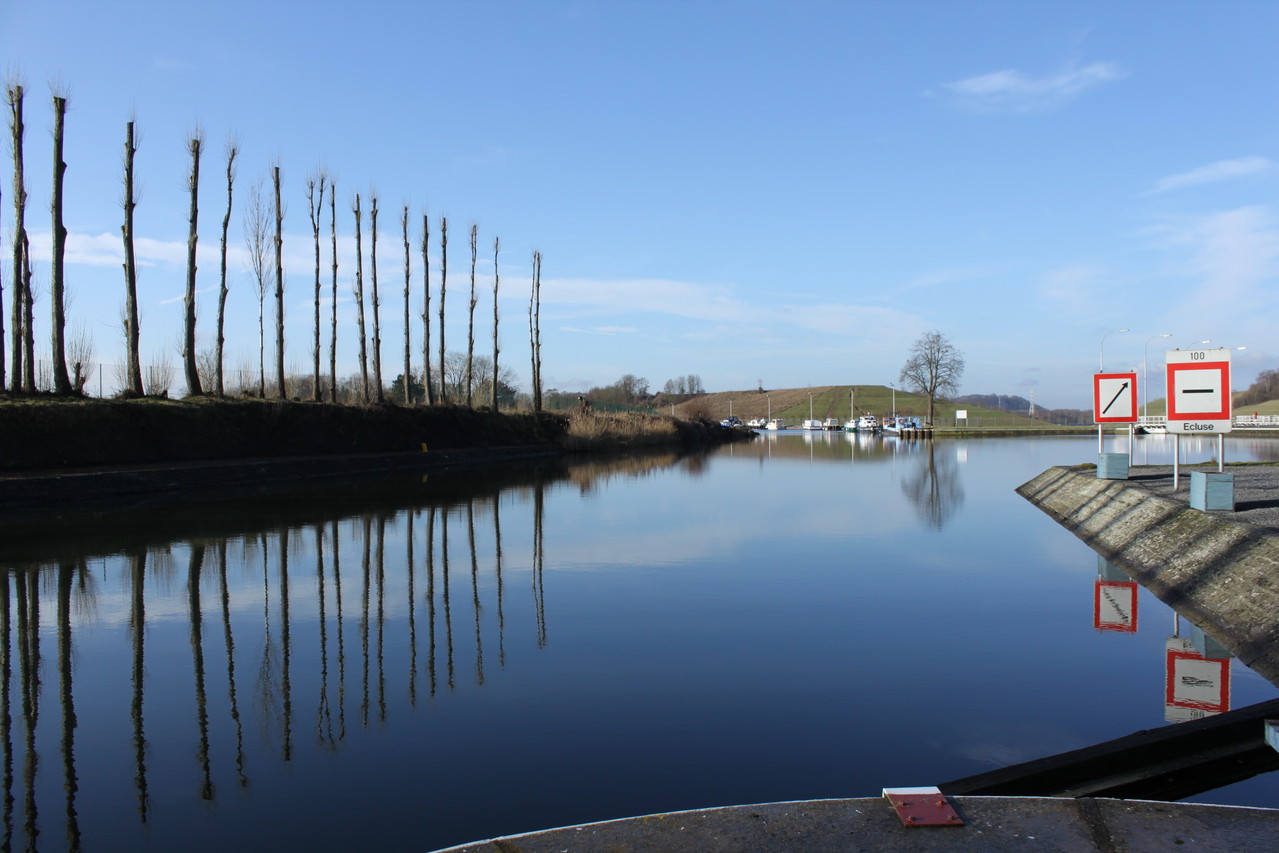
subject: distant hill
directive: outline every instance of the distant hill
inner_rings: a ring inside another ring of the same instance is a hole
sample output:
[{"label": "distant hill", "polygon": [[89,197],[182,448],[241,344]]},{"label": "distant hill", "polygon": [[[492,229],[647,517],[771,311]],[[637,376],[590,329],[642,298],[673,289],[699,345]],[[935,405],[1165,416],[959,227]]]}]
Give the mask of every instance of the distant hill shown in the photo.
[{"label": "distant hill", "polygon": [[953,401],[957,404],[962,404],[1004,411],[1017,412],[1028,412],[1031,405],[1029,400],[1019,396],[1015,396],[992,394],[971,394],[958,397]]},{"label": "distant hill", "polygon": [[[685,417],[702,416],[717,420],[733,415],[744,421],[771,416],[785,419],[788,424],[797,425],[811,416],[819,421],[834,417],[843,422],[849,418],[851,407],[855,404],[857,414],[869,413],[884,417],[895,407],[900,414],[925,416],[928,402],[924,396],[881,385],[855,385],[850,386],[820,386],[808,388],[727,391],[697,396],[672,406],[662,406],[658,411]],[[1037,409],[1035,421],[1028,418],[1029,401],[1021,412],[995,408],[976,403],[940,402],[935,407],[935,421],[940,424],[953,423],[956,408],[968,410],[969,425],[1043,425],[1049,413]],[[1078,423],[1078,420],[1066,420],[1062,423]]]}]

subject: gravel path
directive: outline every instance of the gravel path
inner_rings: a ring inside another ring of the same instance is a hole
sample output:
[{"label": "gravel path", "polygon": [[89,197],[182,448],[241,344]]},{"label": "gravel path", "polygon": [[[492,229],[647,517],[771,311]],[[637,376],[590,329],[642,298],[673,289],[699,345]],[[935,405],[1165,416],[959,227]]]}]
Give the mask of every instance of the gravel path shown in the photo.
[{"label": "gravel path", "polygon": [[[1279,532],[1279,463],[1225,465],[1226,473],[1234,473],[1234,497],[1236,509],[1234,514],[1223,513],[1221,517],[1244,522]],[[1189,501],[1190,471],[1218,472],[1216,463],[1205,465],[1181,466],[1178,488],[1173,491],[1173,466],[1135,466],[1130,469],[1130,482],[1161,496],[1177,500],[1188,505]]]}]

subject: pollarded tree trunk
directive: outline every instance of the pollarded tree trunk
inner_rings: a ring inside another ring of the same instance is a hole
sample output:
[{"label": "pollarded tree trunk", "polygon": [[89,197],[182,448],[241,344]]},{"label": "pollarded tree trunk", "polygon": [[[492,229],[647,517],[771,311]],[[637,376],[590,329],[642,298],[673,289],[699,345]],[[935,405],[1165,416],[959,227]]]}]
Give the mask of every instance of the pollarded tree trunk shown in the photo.
[{"label": "pollarded tree trunk", "polygon": [[227,180],[227,206],[222,225],[220,261],[220,284],[217,319],[215,350],[215,391],[218,396],[225,395],[224,370],[224,354],[225,306],[229,291],[227,281],[228,230],[232,214],[233,196],[233,186],[235,174],[234,163],[238,150],[234,139],[228,141],[226,148],[227,160],[226,176]]},{"label": "pollarded tree trunk", "polygon": [[423,332],[422,350],[423,354],[423,375],[424,399],[426,404],[433,406],[437,399],[432,380],[433,373],[431,366],[430,301],[429,252],[429,215],[424,211],[422,219],[421,249],[423,272],[423,308],[421,316]]},{"label": "pollarded tree trunk", "polygon": [[273,170],[275,229],[274,246],[275,250],[276,312],[276,375],[279,399],[285,399],[287,395],[284,367],[285,340],[284,335],[284,286],[282,262],[282,233],[283,211],[281,199],[280,167],[276,165]]},{"label": "pollarded tree trunk", "polygon": [[34,314],[35,294],[32,287],[31,257],[29,235],[24,231],[22,238],[23,247],[22,252],[23,262],[22,285],[24,297],[23,304],[23,347],[24,351],[23,368],[23,388],[30,393],[36,391],[34,335]]},{"label": "pollarded tree trunk", "polygon": [[540,412],[542,408],[542,397],[540,323],[540,278],[542,259],[540,251],[533,251],[533,271],[530,304],[530,336],[532,359],[532,391],[534,411]]},{"label": "pollarded tree trunk", "polygon": [[471,265],[470,286],[470,296],[468,314],[468,338],[465,377],[465,386],[466,404],[469,409],[473,404],[473,366],[474,344],[474,314],[477,303],[475,283],[475,276],[477,257],[477,244],[478,226],[473,223],[470,230]]},{"label": "pollarded tree trunk", "polygon": [[125,165],[124,223],[122,229],[125,264],[124,268],[126,283],[126,300],[124,321],[126,338],[126,393],[131,396],[142,396],[144,392],[140,366],[140,342],[137,288],[136,261],[134,247],[134,212],[136,205],[134,194],[134,160],[136,152],[134,122],[130,121],[126,125]]},{"label": "pollarded tree trunk", "polygon": [[337,399],[336,360],[338,284],[338,259],[336,221],[335,182],[330,180],[331,246],[332,261],[331,308],[330,366],[330,402],[336,403]]},{"label": "pollarded tree trunk", "polygon": [[54,94],[53,103],[55,116],[53,157],[54,165],[53,186],[51,200],[53,252],[51,262],[51,314],[52,328],[51,337],[54,389],[57,394],[68,395],[74,391],[66,366],[65,325],[65,251],[67,232],[63,219],[63,183],[67,165],[63,160],[63,149],[67,98]]},{"label": "pollarded tree trunk", "polygon": [[309,178],[307,186],[308,210],[314,237],[315,272],[314,280],[313,377],[312,401],[319,403],[322,399],[320,381],[321,347],[320,327],[321,323],[321,261],[320,228],[324,195],[327,181],[327,175],[321,170],[316,177]]},{"label": "pollarded tree trunk", "polygon": [[359,338],[359,358],[361,381],[362,401],[366,404],[370,402],[364,298],[363,287],[363,264],[361,234],[362,217],[360,203],[360,196],[356,193],[353,211],[355,218],[355,235],[357,258],[355,285],[355,295],[357,306],[357,319]]},{"label": "pollarded tree trunk", "polygon": [[11,388],[15,393],[23,389],[23,380],[25,376],[24,358],[27,352],[26,341],[29,328],[24,321],[27,302],[24,250],[26,244],[25,211],[27,196],[25,190],[23,146],[24,131],[23,114],[24,87],[15,82],[6,84],[6,96],[10,111],[10,124],[13,160],[13,189],[14,223],[12,238],[13,270],[11,282],[12,296],[11,333],[12,337]]},{"label": "pollarded tree trunk", "polygon": [[373,375],[375,387],[375,400],[380,403],[384,400],[382,371],[381,366],[380,307],[377,269],[377,232],[378,200],[375,193],[371,193],[370,199],[371,209],[371,256],[372,298],[371,302],[373,325]]},{"label": "pollarded tree trunk", "polygon": [[499,411],[499,316],[498,305],[500,278],[499,276],[498,259],[500,248],[500,238],[495,237],[494,244],[494,275],[493,298],[493,366],[491,406],[494,412]]},{"label": "pollarded tree trunk", "polygon": [[410,372],[411,342],[410,296],[411,288],[411,265],[409,231],[409,207],[406,203],[403,209],[402,222],[404,257],[404,316],[403,364],[402,373],[404,402],[406,406],[411,404]]},{"label": "pollarded tree trunk", "polygon": [[447,217],[441,217],[440,233],[441,245],[441,289],[439,310],[439,376],[440,398],[441,403],[447,403],[448,399],[446,377],[445,352],[445,306],[447,275]]},{"label": "pollarded tree trunk", "polygon": [[192,163],[189,185],[190,196],[186,286],[184,302],[183,353],[184,371],[189,394],[193,396],[203,395],[196,360],[196,307],[195,302],[198,206],[199,167],[203,137],[198,128],[188,140]]}]

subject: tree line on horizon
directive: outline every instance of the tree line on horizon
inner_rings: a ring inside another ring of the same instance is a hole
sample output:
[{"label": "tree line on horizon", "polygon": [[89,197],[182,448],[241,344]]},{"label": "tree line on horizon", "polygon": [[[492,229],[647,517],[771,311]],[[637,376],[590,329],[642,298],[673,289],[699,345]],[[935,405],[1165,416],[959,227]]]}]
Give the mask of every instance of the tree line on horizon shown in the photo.
[{"label": "tree line on horizon", "polygon": [[[464,359],[446,349],[445,310],[448,282],[448,217],[438,218],[439,263],[436,336],[432,340],[431,222],[424,211],[416,237],[421,259],[420,311],[421,333],[420,361],[414,365],[412,323],[414,316],[409,204],[400,211],[400,236],[403,248],[403,364],[389,390],[383,379],[380,282],[378,277],[379,195],[372,190],[366,200],[357,192],[352,201],[356,254],[350,289],[355,304],[358,345],[358,400],[365,404],[386,402],[397,391],[405,403],[474,405],[485,390],[492,410],[509,403],[513,373],[501,369],[499,327],[500,237],[492,241],[492,357],[476,352],[477,273],[480,249],[477,224],[471,223],[467,339]],[[288,398],[290,381],[285,372],[283,225],[285,214],[280,163],[270,166],[270,192],[261,178],[250,188],[242,217],[250,274],[258,305],[258,371],[256,396]],[[38,392],[31,252],[26,222],[25,88],[18,74],[11,74],[5,83],[13,167],[9,350],[5,349],[4,275],[0,272],[0,390],[16,395]],[[230,137],[224,151],[226,200],[221,225],[219,289],[212,354],[197,352],[196,267],[201,162],[205,151],[204,133],[198,126],[184,140],[190,159],[187,258],[182,327],[182,369],[189,396],[225,396],[225,307],[229,291],[227,269],[229,232],[235,206],[238,142]],[[338,403],[337,363],[339,273],[336,178],[321,166],[306,177],[306,204],[314,242],[313,319],[309,400]],[[63,208],[65,118],[69,96],[61,86],[52,87],[53,117],[52,258],[50,267],[51,391],[60,396],[83,395],[93,345],[67,340],[65,255],[67,234]],[[151,391],[142,374],[134,228],[137,138],[133,117],[125,123],[121,238],[123,250],[124,298],[121,315],[125,354],[119,397],[143,397]],[[533,410],[542,410],[540,299],[542,254],[534,249],[528,315]],[[330,301],[327,377],[322,372],[322,229],[328,194]],[[274,301],[273,384],[267,382],[266,301],[269,294]],[[369,275],[364,272],[363,227],[366,211],[370,228]]]}]

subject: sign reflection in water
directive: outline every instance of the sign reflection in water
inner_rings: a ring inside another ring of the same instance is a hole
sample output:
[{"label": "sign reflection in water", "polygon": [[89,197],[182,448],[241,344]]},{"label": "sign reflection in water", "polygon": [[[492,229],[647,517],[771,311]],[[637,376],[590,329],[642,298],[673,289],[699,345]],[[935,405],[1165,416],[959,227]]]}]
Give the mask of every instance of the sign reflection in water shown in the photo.
[{"label": "sign reflection in water", "polygon": [[[416,850],[546,826],[719,804],[871,794],[888,785],[927,784],[1104,740],[1161,723],[1165,624],[1143,589],[1141,631],[1095,632],[1074,594],[1093,572],[1087,548],[1011,490],[1050,465],[1090,458],[1089,440],[910,441],[840,434],[772,435],[709,455],[541,465],[392,482],[342,484],[282,495],[75,519],[6,531],[0,551],[0,726],[4,847],[33,850]],[[1236,666],[1230,688],[1237,706],[1273,696],[1274,688]],[[1274,798],[1271,784],[1225,801]]]}]

